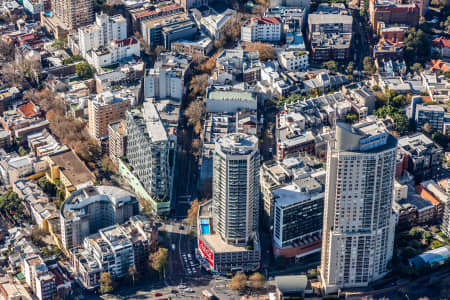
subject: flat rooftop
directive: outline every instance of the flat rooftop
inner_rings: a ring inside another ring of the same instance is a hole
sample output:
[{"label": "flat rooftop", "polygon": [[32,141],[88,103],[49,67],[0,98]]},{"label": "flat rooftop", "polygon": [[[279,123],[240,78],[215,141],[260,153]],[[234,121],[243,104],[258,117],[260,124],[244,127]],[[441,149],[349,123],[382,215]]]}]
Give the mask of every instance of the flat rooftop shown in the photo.
[{"label": "flat rooftop", "polygon": [[52,155],[49,158],[57,165],[58,165],[60,170],[64,175],[74,186],[85,183],[90,181],[95,182],[95,177],[92,173],[75,153],[73,150],[67,151]]}]

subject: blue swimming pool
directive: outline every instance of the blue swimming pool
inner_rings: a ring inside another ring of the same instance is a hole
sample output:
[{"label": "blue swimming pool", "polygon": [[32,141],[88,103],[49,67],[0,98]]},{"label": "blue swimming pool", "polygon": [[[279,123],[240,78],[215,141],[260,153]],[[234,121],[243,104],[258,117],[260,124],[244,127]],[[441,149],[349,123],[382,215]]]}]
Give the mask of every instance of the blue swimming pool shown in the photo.
[{"label": "blue swimming pool", "polygon": [[210,227],[209,220],[207,219],[201,219],[201,230],[202,234],[210,234]]}]

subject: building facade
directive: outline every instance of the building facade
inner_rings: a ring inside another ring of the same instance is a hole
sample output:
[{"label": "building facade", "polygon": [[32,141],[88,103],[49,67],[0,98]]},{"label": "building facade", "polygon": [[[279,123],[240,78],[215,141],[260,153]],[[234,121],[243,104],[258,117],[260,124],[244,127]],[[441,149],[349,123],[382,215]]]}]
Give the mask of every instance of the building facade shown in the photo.
[{"label": "building facade", "polygon": [[109,149],[109,157],[116,166],[118,164],[118,160],[125,156],[126,153],[127,135],[126,129],[124,121],[118,121],[108,124]]},{"label": "building facade", "polygon": [[147,192],[158,201],[167,201],[171,199],[172,177],[171,168],[169,162],[169,148],[170,144],[166,130],[155,107],[155,105],[149,102],[144,102],[143,112],[136,110],[128,111],[126,115],[127,141],[126,157],[135,174]]},{"label": "building facade", "polygon": [[213,208],[215,216],[214,225],[216,230],[224,241],[229,244],[245,245],[249,239],[251,235],[258,231],[259,207],[259,167],[260,160],[258,148],[258,140],[255,136],[251,136],[243,134],[231,134],[219,138],[215,146],[213,178]]},{"label": "building facade", "polygon": [[95,98],[89,100],[88,104],[89,126],[89,132],[92,137],[99,139],[108,135],[108,125],[109,123],[125,119],[125,113],[130,106],[135,103],[135,96],[131,93],[125,91],[113,92],[108,91],[100,94],[97,94]]},{"label": "building facade", "polygon": [[278,60],[281,66],[286,70],[291,72],[295,72],[305,70],[308,68],[309,64],[309,56],[307,51],[284,51],[278,55]]},{"label": "building facade", "polygon": [[43,260],[41,256],[35,255],[31,255],[23,260],[22,265],[22,271],[26,282],[33,292],[34,295],[40,300],[52,300],[56,292],[55,278],[53,274],[49,271]]},{"label": "building facade", "polygon": [[351,125],[337,122],[335,140],[330,142],[327,156],[327,175],[326,182],[324,220],[322,244],[321,279],[325,292],[335,292],[340,288],[363,287],[387,274],[388,270],[388,262],[392,258],[396,218],[392,210],[392,204],[397,146],[397,141],[374,122],[366,121]]},{"label": "building facade", "polygon": [[78,29],[79,42],[79,46],[81,54],[85,56],[89,50],[96,49],[102,46],[107,46],[110,42],[114,40],[119,41],[127,38],[127,22],[125,18],[121,15],[109,16],[103,13],[99,13],[101,14],[96,14],[95,23],[82,28]]},{"label": "building facade", "polygon": [[73,193],[64,203],[61,208],[60,223],[61,221],[61,237],[62,243],[66,251],[67,251],[82,244],[85,237],[92,234],[96,233],[101,229],[116,224],[120,224],[124,222],[134,215],[138,214],[139,210],[138,200],[131,194],[119,188],[110,186],[89,186]]},{"label": "building facade", "polygon": [[281,41],[283,32],[283,24],[279,18],[271,17],[256,17],[258,18],[253,18],[241,27],[241,40],[245,42],[267,42],[278,43]]},{"label": "building facade", "polygon": [[53,15],[69,30],[77,29],[77,28],[88,25],[92,23],[94,19],[94,15],[93,0],[51,0],[51,7]]}]

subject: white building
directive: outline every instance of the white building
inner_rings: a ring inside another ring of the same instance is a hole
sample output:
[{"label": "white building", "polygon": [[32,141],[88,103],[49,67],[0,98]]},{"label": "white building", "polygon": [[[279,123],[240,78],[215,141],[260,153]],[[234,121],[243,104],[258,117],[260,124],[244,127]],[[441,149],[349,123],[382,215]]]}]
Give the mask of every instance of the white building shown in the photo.
[{"label": "white building", "polygon": [[0,171],[2,182],[7,185],[11,184],[20,178],[29,175],[36,173],[42,172],[48,169],[48,163],[44,160],[37,158],[32,155],[29,155],[21,157],[14,153],[4,153],[0,159]]},{"label": "white building", "polygon": [[298,71],[305,70],[308,68],[309,64],[309,56],[307,51],[283,51],[285,52],[281,52],[278,56],[278,60],[280,64],[281,67],[288,71],[294,72]]},{"label": "white building", "polygon": [[236,13],[237,12],[231,9],[227,9],[227,10],[220,14],[215,15],[211,15],[203,18],[200,21],[202,31],[206,33],[212,40],[216,39],[216,40],[220,38],[220,33],[223,28],[228,22],[232,20],[232,19]]},{"label": "white building", "polygon": [[147,71],[144,78],[144,97],[149,98],[164,99],[168,98],[180,101],[183,96],[185,75],[190,65],[191,59],[189,56],[174,52],[165,52],[160,55],[153,68]]},{"label": "white building", "polygon": [[109,16],[103,13],[96,15],[95,23],[82,28],[78,29],[79,40],[79,44],[80,52],[84,58],[89,50],[96,49],[102,46],[108,46],[112,40],[119,41],[124,40],[127,36],[127,22],[125,18],[121,15]]},{"label": "white building", "polygon": [[327,168],[324,210],[321,269],[321,280],[326,293],[335,292],[341,288],[367,287],[369,283],[382,277],[388,273],[388,264],[392,257],[395,231],[396,215],[392,211],[392,206],[397,149],[397,140],[382,129],[376,122],[364,121],[353,125],[342,123],[337,123],[335,140],[330,142],[327,154]]},{"label": "white building", "polygon": [[214,228],[225,243],[233,245],[245,245],[254,234],[258,232],[259,202],[259,173],[260,161],[257,136],[236,133],[223,136],[216,141],[214,157],[213,186],[213,202]]},{"label": "white building", "polygon": [[258,18],[253,18],[241,27],[241,40],[245,42],[269,42],[276,43],[280,42],[282,38],[283,28],[282,22],[279,18],[271,17],[256,17]]},{"label": "white building", "polygon": [[53,274],[48,269],[43,260],[40,256],[36,255],[32,255],[24,259],[22,263],[22,272],[25,278],[26,283],[31,289],[35,295],[39,300],[52,300],[56,292],[55,278]]},{"label": "white building", "polygon": [[234,113],[240,110],[250,110],[257,111],[257,98],[252,92],[239,90],[207,90],[207,100],[206,102],[207,112],[218,113]]},{"label": "white building", "polygon": [[111,41],[110,45],[91,50],[87,54],[85,58],[92,65],[99,69],[102,67],[110,65],[116,63],[125,58],[134,57],[140,57],[140,44],[138,40],[134,37],[129,37],[119,41],[113,40]]}]

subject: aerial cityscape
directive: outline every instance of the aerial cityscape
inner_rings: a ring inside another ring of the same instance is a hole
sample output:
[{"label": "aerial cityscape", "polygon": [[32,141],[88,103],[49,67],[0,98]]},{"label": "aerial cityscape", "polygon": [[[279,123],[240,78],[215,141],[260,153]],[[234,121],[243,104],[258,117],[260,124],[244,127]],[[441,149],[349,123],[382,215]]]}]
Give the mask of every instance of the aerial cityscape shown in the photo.
[{"label": "aerial cityscape", "polygon": [[0,300],[131,300],[162,299],[253,300],[340,299],[450,300],[450,0],[1,0],[0,13]]}]

